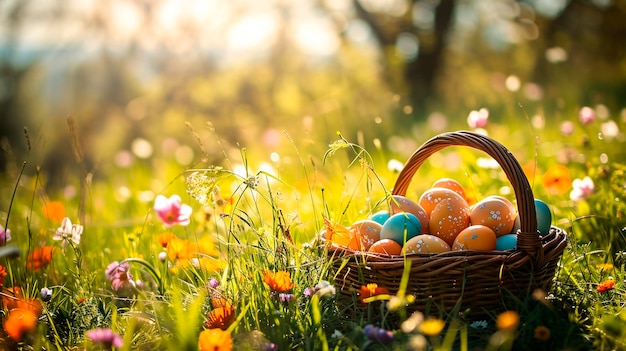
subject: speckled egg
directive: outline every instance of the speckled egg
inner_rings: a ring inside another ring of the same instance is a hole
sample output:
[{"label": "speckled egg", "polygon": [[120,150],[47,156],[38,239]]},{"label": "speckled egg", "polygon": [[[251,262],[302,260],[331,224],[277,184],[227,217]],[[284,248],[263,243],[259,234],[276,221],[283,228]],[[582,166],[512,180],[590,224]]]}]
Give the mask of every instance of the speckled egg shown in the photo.
[{"label": "speckled egg", "polygon": [[454,191],[450,189],[444,188],[431,188],[422,193],[418,202],[418,203],[426,212],[430,217],[432,214],[432,212],[439,203],[446,200],[453,200],[460,203],[464,203],[468,207],[466,200],[460,195]]},{"label": "speckled egg", "polygon": [[396,241],[389,239],[381,239],[373,244],[368,250],[368,252],[385,254],[390,255],[401,255],[402,247]]},{"label": "speckled egg", "polygon": [[467,200],[466,193],[464,188],[459,182],[454,179],[450,178],[441,178],[437,180],[436,180],[431,187],[432,188],[446,188],[454,191],[460,195],[465,199]]},{"label": "speckled egg", "polygon": [[512,207],[502,200],[494,197],[489,197],[480,201],[472,206],[470,214],[470,221],[472,225],[483,225],[492,229],[494,233],[498,236],[511,233],[515,222],[516,213],[512,211]]},{"label": "speckled egg", "polygon": [[496,235],[491,228],[482,225],[471,225],[459,233],[452,246],[452,250],[494,250],[496,247]]},{"label": "speckled egg", "polygon": [[549,207],[546,203],[538,199],[534,199],[536,211],[537,221],[537,228],[539,232],[543,235],[548,235],[550,230],[552,219],[551,211]]},{"label": "speckled egg", "polygon": [[496,250],[507,250],[516,249],[517,245],[517,234],[507,234],[501,236],[496,239]]},{"label": "speckled egg", "polygon": [[406,212],[400,212],[391,216],[383,225],[380,234],[381,239],[392,239],[402,246],[408,240],[417,235],[421,234],[421,224],[418,218],[413,214]]},{"label": "speckled egg", "polygon": [[377,222],[382,225],[390,216],[389,212],[386,210],[380,210],[371,215],[371,217],[370,217],[372,220]]},{"label": "speckled egg", "polygon": [[458,194],[454,193],[459,198],[446,199],[438,203],[431,213],[429,224],[429,233],[443,239],[450,247],[459,233],[470,225],[470,212],[469,207],[465,201]]},{"label": "speckled egg", "polygon": [[355,222],[350,226],[350,230],[360,241],[361,246],[360,249],[362,251],[367,251],[376,241],[380,240],[380,232],[382,228],[382,224],[372,220],[366,219]]},{"label": "speckled egg", "polygon": [[452,250],[451,249],[450,246],[443,240],[433,235],[426,234],[422,234],[412,238],[404,244],[403,252],[408,255],[413,254],[435,254]]},{"label": "speckled egg", "polygon": [[420,220],[422,231],[424,231],[428,228],[429,216],[423,208],[415,201],[408,198],[404,196],[398,195],[393,195],[390,201],[390,209],[392,214],[402,212],[406,212],[410,213],[414,215]]}]

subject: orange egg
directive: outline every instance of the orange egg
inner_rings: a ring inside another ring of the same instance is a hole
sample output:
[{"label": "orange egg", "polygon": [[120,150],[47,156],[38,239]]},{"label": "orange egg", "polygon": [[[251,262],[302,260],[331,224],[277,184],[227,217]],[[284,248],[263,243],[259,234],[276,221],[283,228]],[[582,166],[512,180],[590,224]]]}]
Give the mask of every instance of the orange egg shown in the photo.
[{"label": "orange egg", "polygon": [[422,234],[412,238],[406,242],[402,251],[408,255],[413,254],[434,254],[449,251],[451,250],[450,246],[443,240],[433,235],[426,234]]},{"label": "orange egg", "polygon": [[404,196],[398,195],[393,195],[390,204],[391,214],[402,212],[406,212],[411,213],[417,217],[421,223],[421,227],[423,231],[428,229],[429,216],[425,210],[416,202]]},{"label": "orange egg", "polygon": [[443,188],[437,187],[439,188],[431,188],[425,191],[420,197],[418,203],[426,212],[430,217],[435,207],[441,202],[448,199],[456,201],[463,203],[467,206],[466,200],[460,195],[451,189]]},{"label": "orange egg", "polygon": [[465,199],[467,199],[464,187],[457,181],[451,178],[441,178],[437,180],[436,180],[431,187],[431,188],[435,188],[439,187],[442,188],[446,188],[454,191],[460,195]]},{"label": "orange egg", "polygon": [[470,210],[468,204],[455,193],[459,198],[446,199],[438,203],[431,213],[429,224],[429,230],[430,234],[434,235],[444,240],[450,247],[459,233],[470,225]]},{"label": "orange egg", "polygon": [[391,239],[381,239],[373,244],[368,251],[374,253],[380,253],[390,255],[401,255],[402,251],[402,247],[395,241]]},{"label": "orange egg", "polygon": [[355,222],[351,225],[349,229],[357,238],[360,242],[360,246],[359,250],[363,251],[367,251],[376,241],[380,240],[380,232],[382,228],[382,224],[372,220],[366,219]]},{"label": "orange egg", "polygon": [[472,225],[459,233],[452,246],[452,250],[495,250],[496,246],[496,234],[488,227],[481,225]]},{"label": "orange egg", "polygon": [[472,225],[483,225],[492,229],[497,236],[511,233],[515,223],[516,213],[509,204],[502,200],[494,197],[487,197],[472,206],[470,213],[470,221]]}]

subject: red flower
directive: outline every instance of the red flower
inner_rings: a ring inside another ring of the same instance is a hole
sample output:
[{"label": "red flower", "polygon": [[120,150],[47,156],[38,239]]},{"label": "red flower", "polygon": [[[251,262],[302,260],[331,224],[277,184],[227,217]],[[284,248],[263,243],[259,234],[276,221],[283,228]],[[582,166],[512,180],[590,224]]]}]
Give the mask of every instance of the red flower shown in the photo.
[{"label": "red flower", "polygon": [[615,281],[611,278],[606,280],[605,280],[598,284],[597,289],[598,292],[600,293],[604,293],[614,288],[615,284]]},{"label": "red flower", "polygon": [[371,297],[384,294],[389,294],[389,293],[388,289],[381,287],[380,287],[375,283],[371,283],[373,284],[368,284],[365,286],[361,286],[361,287],[358,292],[360,302],[362,303],[366,303],[364,300],[370,297]]},{"label": "red flower", "polygon": [[28,256],[26,266],[28,269],[32,269],[36,271],[40,270],[43,267],[47,265],[51,262],[53,254],[53,246],[42,246],[44,247],[35,248],[32,253]]}]

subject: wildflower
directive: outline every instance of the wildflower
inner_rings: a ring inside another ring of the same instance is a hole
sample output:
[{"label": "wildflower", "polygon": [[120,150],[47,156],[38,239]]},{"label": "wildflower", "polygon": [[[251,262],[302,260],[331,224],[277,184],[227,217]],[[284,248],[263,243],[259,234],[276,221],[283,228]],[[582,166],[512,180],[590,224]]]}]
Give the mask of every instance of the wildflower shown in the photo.
[{"label": "wildflower", "polygon": [[214,289],[216,289],[220,284],[220,283],[217,279],[213,278],[212,277],[209,281],[209,286]]},{"label": "wildflower", "polygon": [[72,224],[71,220],[66,216],[62,221],[60,227],[56,231],[52,239],[56,241],[61,241],[61,245],[64,250],[70,242],[71,240],[75,245],[79,245],[81,237],[83,230],[83,226],[78,224]]},{"label": "wildflower", "polygon": [[7,318],[4,320],[3,325],[5,331],[11,339],[17,342],[21,340],[24,335],[35,330],[38,317],[33,311],[29,309],[15,308],[10,311]]},{"label": "wildflower", "polygon": [[583,179],[575,179],[572,184],[572,190],[570,193],[570,199],[574,201],[584,200],[589,198],[593,192],[595,186],[593,180],[588,176]]},{"label": "wildflower", "polygon": [[291,303],[295,298],[296,297],[292,294],[288,293],[280,293],[278,296],[280,301],[285,305],[287,305]]},{"label": "wildflower", "polygon": [[560,195],[566,193],[571,187],[571,177],[569,169],[563,165],[556,165],[549,168],[543,176],[543,184],[545,189],[549,194],[554,195]]},{"label": "wildflower", "polygon": [[496,325],[499,330],[513,330],[518,327],[519,321],[519,315],[516,311],[508,310],[498,315],[496,322]]},{"label": "wildflower", "polygon": [[275,272],[267,271],[263,277],[263,281],[270,287],[270,289],[276,292],[287,292],[291,290],[294,286],[291,280],[289,272],[285,271],[281,271]]},{"label": "wildflower", "polygon": [[128,262],[124,262],[120,263],[116,261],[110,264],[109,264],[105,271],[106,278],[111,281],[111,285],[113,290],[118,291],[124,289],[134,288],[136,285],[133,280],[133,276],[129,273],[130,265]]},{"label": "wildflower", "polygon": [[560,131],[563,136],[570,136],[574,131],[574,123],[573,123],[570,121],[564,121],[560,126]]},{"label": "wildflower", "polygon": [[382,287],[379,287],[376,283],[372,283],[361,287],[358,292],[360,302],[363,303],[367,303],[364,301],[368,298],[379,295],[385,294],[389,294],[389,292],[386,288]]},{"label": "wildflower", "polygon": [[418,328],[424,320],[424,316],[422,312],[418,311],[416,311],[412,313],[410,317],[405,320],[401,325],[401,330],[405,333],[411,333],[417,330]]},{"label": "wildflower", "polygon": [[42,300],[42,301],[47,302],[51,300],[53,291],[50,289],[46,287],[45,287],[41,289],[40,293]]},{"label": "wildflower", "polygon": [[[328,281],[322,280],[313,288],[313,292],[319,296],[320,297],[329,296],[333,297],[336,293],[336,290],[334,286],[329,283]],[[305,290],[305,296],[306,294],[306,288]]]},{"label": "wildflower", "polygon": [[336,329],[335,329],[331,335],[330,337],[334,339],[339,339],[343,338],[344,335],[343,334],[340,330]]},{"label": "wildflower", "polygon": [[11,240],[11,232],[9,229],[5,229],[4,227],[0,225],[0,246],[4,246],[6,243],[7,242]]},{"label": "wildflower", "polygon": [[476,111],[477,110],[472,110],[469,114],[467,120],[467,122],[470,128],[474,129],[478,128],[482,128],[486,126],[489,115],[489,111],[485,108],[481,108],[480,110]]},{"label": "wildflower", "polygon": [[190,222],[190,217],[192,213],[192,208],[188,205],[182,203],[182,199],[177,195],[172,195],[169,199],[162,195],[158,195],[155,200],[153,207],[159,217],[168,228],[176,224],[187,226]]},{"label": "wildflower", "polygon": [[268,342],[270,343],[266,343],[263,348],[264,351],[277,351],[278,349],[278,345],[274,344],[276,343]]},{"label": "wildflower", "polygon": [[591,107],[585,106],[584,105],[579,112],[579,119],[582,124],[588,124],[594,121],[596,116],[595,112]]},{"label": "wildflower", "polygon": [[49,201],[44,204],[42,211],[46,218],[58,223],[62,222],[63,218],[65,218],[65,208],[62,202],[56,201]]},{"label": "wildflower", "polygon": [[310,287],[308,287],[304,289],[303,294],[306,297],[310,297],[314,295],[315,293],[315,289]]},{"label": "wildflower", "polygon": [[550,329],[545,326],[541,325],[535,328],[534,333],[534,338],[541,341],[547,341],[550,339],[551,335]]},{"label": "wildflower", "polygon": [[613,264],[607,263],[601,263],[596,266],[601,270],[604,271],[612,270],[614,268]]},{"label": "wildflower", "polygon": [[8,275],[4,266],[0,265],[0,287],[3,286],[3,279]]},{"label": "wildflower", "polygon": [[214,307],[207,315],[207,320],[205,323],[205,327],[208,329],[212,329],[219,328],[223,330],[228,329],[235,319],[235,307],[224,299],[224,304],[220,305],[214,304],[213,307]]},{"label": "wildflower", "polygon": [[470,324],[470,328],[471,327],[475,329],[484,329],[488,327],[488,324],[486,320],[478,320],[480,321],[475,321]]},{"label": "wildflower", "polygon": [[51,262],[53,254],[53,246],[45,246],[39,247],[34,249],[27,258],[26,268],[38,271],[43,267],[47,265]]},{"label": "wildflower", "polygon": [[597,287],[597,291],[600,293],[604,293],[608,291],[613,289],[615,285],[615,282],[613,278],[611,276],[610,278],[603,281],[599,283]]},{"label": "wildflower", "polygon": [[93,343],[98,344],[104,349],[110,349],[113,347],[119,348],[123,346],[123,340],[121,336],[108,328],[103,328],[101,329],[93,329],[86,332],[85,336],[93,342]]},{"label": "wildflower", "polygon": [[232,337],[230,333],[221,329],[206,329],[201,332],[198,339],[199,349],[201,351],[231,351],[233,346],[232,341]]},{"label": "wildflower", "polygon": [[374,341],[377,341],[383,344],[389,344],[393,339],[393,334],[391,331],[369,324],[364,327],[364,332],[367,338]]},{"label": "wildflower", "polygon": [[426,339],[423,335],[419,334],[412,336],[409,340],[408,345],[407,345],[409,350],[416,351],[422,351],[427,350],[428,343]]},{"label": "wildflower", "polygon": [[163,248],[167,248],[167,247],[169,243],[172,239],[177,238],[176,235],[170,232],[166,232],[157,236],[157,241]]},{"label": "wildflower", "polygon": [[167,246],[167,254],[168,258],[172,261],[181,260],[190,260],[194,255],[194,250],[193,245],[190,241],[174,237],[169,242]]},{"label": "wildflower", "polygon": [[421,323],[420,328],[421,333],[428,336],[435,336],[439,335],[445,326],[445,322],[443,320],[436,318],[428,318]]},{"label": "wildflower", "polygon": [[158,257],[159,261],[164,262],[166,261],[167,257],[167,252],[165,251],[161,251],[160,253],[159,251]]}]

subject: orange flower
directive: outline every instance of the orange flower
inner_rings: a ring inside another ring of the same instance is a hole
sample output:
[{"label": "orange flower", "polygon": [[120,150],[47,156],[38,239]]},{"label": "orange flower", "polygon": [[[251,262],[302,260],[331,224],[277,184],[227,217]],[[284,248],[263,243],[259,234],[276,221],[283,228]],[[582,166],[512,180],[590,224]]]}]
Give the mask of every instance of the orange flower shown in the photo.
[{"label": "orange flower", "polygon": [[22,294],[21,289],[19,286],[8,288],[3,288],[1,296],[2,306],[10,311],[12,309],[17,308],[17,301],[22,298]]},{"label": "orange flower", "polygon": [[45,202],[42,208],[42,211],[46,218],[58,223],[61,223],[65,217],[66,213],[63,203],[56,201],[48,201],[50,202]]},{"label": "orange flower", "polygon": [[20,341],[24,335],[35,330],[37,322],[38,316],[30,309],[17,308],[11,310],[8,315],[3,324],[5,330],[9,337],[15,341]]},{"label": "orange flower", "polygon": [[600,293],[604,293],[614,288],[615,284],[615,282],[612,278],[608,278],[610,279],[605,280],[598,284],[597,291]]},{"label": "orange flower", "polygon": [[43,267],[47,265],[51,262],[53,254],[53,246],[42,246],[44,247],[35,248],[30,254],[27,259],[26,267],[33,270],[38,271]]},{"label": "orange flower", "polygon": [[496,325],[499,330],[504,330],[508,331],[516,329],[519,323],[519,314],[515,311],[509,310],[499,314],[496,321]]},{"label": "orange flower", "polygon": [[294,285],[291,281],[289,272],[285,271],[279,271],[275,273],[268,270],[264,275],[263,280],[273,291],[280,292],[287,292],[292,289]]},{"label": "orange flower", "polygon": [[234,322],[235,318],[235,308],[228,300],[221,298],[214,298],[210,301],[212,301],[213,310],[210,311],[207,315],[207,320],[204,326],[208,329],[221,328],[219,329],[226,330]]},{"label": "orange flower", "polygon": [[534,333],[534,338],[541,341],[547,341],[550,339],[551,335],[550,329],[545,326],[541,325],[535,328]]},{"label": "orange flower", "polygon": [[172,237],[167,246],[167,254],[168,258],[172,261],[181,260],[189,260],[194,256],[194,252],[192,243],[186,240],[180,239],[176,237]]},{"label": "orange flower", "polygon": [[166,232],[157,236],[157,241],[163,248],[167,248],[167,247],[169,243],[172,239],[177,238],[176,235],[170,232]]},{"label": "orange flower", "polygon": [[388,289],[381,287],[379,287],[376,283],[372,283],[361,287],[358,292],[360,302],[362,303],[366,303],[364,300],[370,297],[371,297],[383,294],[389,294],[389,293]]},{"label": "orange flower", "polygon": [[552,195],[559,195],[567,193],[571,188],[572,181],[569,169],[565,166],[561,165],[555,165],[550,168],[544,173],[543,178],[543,184],[546,192]]},{"label": "orange flower", "polygon": [[231,351],[233,346],[232,342],[232,338],[230,333],[221,329],[206,329],[201,332],[199,336],[198,342],[200,351]]},{"label": "orange flower", "polygon": [[3,279],[8,275],[4,266],[0,265],[0,287],[3,286]]}]

